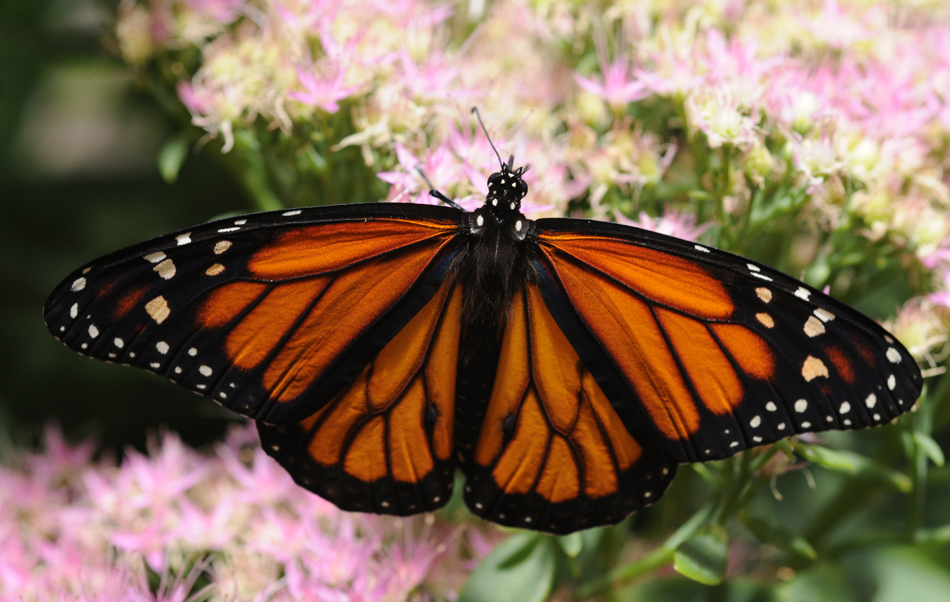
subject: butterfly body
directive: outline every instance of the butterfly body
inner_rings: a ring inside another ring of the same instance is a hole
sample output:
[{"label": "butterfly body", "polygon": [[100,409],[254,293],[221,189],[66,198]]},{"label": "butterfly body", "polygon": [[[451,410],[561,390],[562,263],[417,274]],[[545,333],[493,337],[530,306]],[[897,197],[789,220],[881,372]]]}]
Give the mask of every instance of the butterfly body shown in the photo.
[{"label": "butterfly body", "polygon": [[658,500],[674,477],[677,463],[715,460],[798,433],[882,425],[912,407],[923,382],[910,354],[876,323],[814,289],[765,266],[702,245],[616,224],[574,219],[527,220],[519,208],[528,187],[510,162],[490,177],[487,203],[473,212],[431,205],[377,204],[297,209],[220,220],[120,250],[74,272],[52,293],[44,311],[51,332],[73,350],[95,358],[136,366],[162,375],[257,421],[263,447],[302,485],[347,510],[404,515],[437,509],[449,501],[457,467],[467,476],[464,499],[473,513],[501,524],[561,533],[614,522]]}]

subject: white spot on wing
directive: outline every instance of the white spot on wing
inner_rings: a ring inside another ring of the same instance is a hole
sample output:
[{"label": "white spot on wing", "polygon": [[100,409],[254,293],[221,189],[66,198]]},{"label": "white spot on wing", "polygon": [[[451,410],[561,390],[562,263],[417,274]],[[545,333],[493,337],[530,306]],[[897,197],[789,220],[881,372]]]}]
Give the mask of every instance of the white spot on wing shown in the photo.
[{"label": "white spot on wing", "polygon": [[160,368],[160,363],[154,362],[155,363],[150,363],[150,367],[153,369],[156,369]]},{"label": "white spot on wing", "polygon": [[237,231],[241,230],[240,229],[239,227],[229,227],[231,228],[226,228],[218,229],[217,233],[227,233]]},{"label": "white spot on wing", "polygon": [[821,321],[810,315],[804,326],[804,332],[808,337],[813,338],[825,333],[825,328]]},{"label": "white spot on wing", "polygon": [[765,303],[769,303],[772,299],[772,293],[770,289],[763,287],[758,287],[754,290],[759,299]]},{"label": "white spot on wing", "polygon": [[69,314],[71,318],[75,319],[78,315],[78,303],[75,303],[71,306]]},{"label": "white spot on wing", "polygon": [[95,338],[98,336],[99,332],[98,328],[94,325],[90,325],[88,329],[88,333],[91,338]]},{"label": "white spot on wing", "polygon": [[821,360],[812,356],[808,356],[803,364],[802,375],[807,383],[819,377],[830,377],[827,368]]},{"label": "white spot on wing", "polygon": [[288,211],[283,213],[282,216],[288,216],[286,217],[298,215],[303,211],[299,210],[291,210],[293,211]]},{"label": "white spot on wing", "polygon": [[176,267],[171,259],[166,259],[153,268],[162,278],[168,280],[175,276],[176,271]]},{"label": "white spot on wing", "polygon": [[170,349],[170,347],[167,342],[159,341],[156,345],[156,349],[159,353],[163,355],[167,354]]},{"label": "white spot on wing", "polygon": [[801,426],[806,429],[811,427],[811,423],[807,421],[803,422],[802,422]]},{"label": "white spot on wing", "polygon": [[194,346],[187,351],[188,355],[193,357],[197,355],[198,351]]},{"label": "white spot on wing", "polygon": [[851,408],[850,403],[846,401],[840,405],[839,409],[839,413],[844,414],[849,412]]},{"label": "white spot on wing", "polygon": [[771,282],[773,279],[760,273],[754,272],[750,274],[755,277],[757,277],[763,280]]},{"label": "white spot on wing", "polygon": [[820,308],[816,308],[813,313],[823,322],[829,322],[834,320],[835,316],[830,312],[824,309]]},{"label": "white spot on wing", "polygon": [[70,288],[71,292],[77,292],[81,291],[85,288],[86,284],[86,280],[84,277],[80,277],[73,282]]},{"label": "white spot on wing", "polygon": [[191,243],[191,231],[183,234],[176,236],[177,245],[182,246]]},{"label": "white spot on wing", "polygon": [[117,338],[114,339],[114,344],[117,348],[121,348],[120,349],[124,347],[124,343],[123,339],[117,337]]},{"label": "white spot on wing", "polygon": [[214,247],[214,254],[221,254],[228,250],[232,245],[231,241],[225,240],[221,240],[216,243]]},{"label": "white spot on wing", "polygon": [[896,387],[896,380],[895,376],[892,374],[888,376],[887,383],[889,390],[893,391]]},{"label": "white spot on wing", "polygon": [[219,263],[215,263],[206,270],[205,274],[209,276],[215,276],[222,273],[226,270],[223,265]]},{"label": "white spot on wing", "polygon": [[755,264],[748,263],[747,266],[749,270],[755,272],[759,272],[761,271],[759,267],[754,265]]},{"label": "white spot on wing", "polygon": [[158,251],[144,256],[142,258],[151,263],[158,263],[166,258],[166,254],[162,251]]},{"label": "white spot on wing", "polygon": [[774,412],[778,409],[776,405],[773,401],[769,401],[766,405],[766,410],[770,412]]},{"label": "white spot on wing", "polygon": [[199,373],[204,376],[207,377],[211,376],[212,372],[212,370],[209,366],[205,365],[203,365],[199,367]]},{"label": "white spot on wing", "polygon": [[146,312],[156,323],[161,324],[170,314],[170,310],[166,301],[163,296],[159,296],[149,301],[145,306]]},{"label": "white spot on wing", "polygon": [[873,408],[876,404],[876,396],[873,392],[866,398],[865,402],[867,407],[869,408]]},{"label": "white spot on wing", "polygon": [[701,245],[696,244],[694,247],[696,250],[707,253],[711,253],[711,251],[707,248]]},{"label": "white spot on wing", "polygon": [[886,356],[889,361],[893,363],[899,363],[901,360],[901,355],[899,351],[893,347],[889,347],[886,352]]},{"label": "white spot on wing", "polygon": [[759,415],[755,415],[750,421],[750,426],[753,428],[757,428],[761,423],[761,418]]},{"label": "white spot on wing", "polygon": [[809,299],[810,293],[807,289],[800,287],[795,291],[794,295],[806,301],[810,300]]},{"label": "white spot on wing", "polygon": [[808,406],[808,401],[804,399],[800,399],[795,402],[794,407],[795,411],[799,413],[805,412]]},{"label": "white spot on wing", "polygon": [[770,329],[774,327],[774,321],[771,316],[765,313],[757,313],[755,317],[761,324]]}]

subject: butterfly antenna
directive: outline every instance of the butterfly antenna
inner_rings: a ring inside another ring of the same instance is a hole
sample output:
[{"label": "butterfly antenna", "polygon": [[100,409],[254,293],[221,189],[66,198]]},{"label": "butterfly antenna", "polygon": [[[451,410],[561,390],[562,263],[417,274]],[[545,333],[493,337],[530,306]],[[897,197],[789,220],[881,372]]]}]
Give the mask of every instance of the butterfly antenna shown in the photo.
[{"label": "butterfly antenna", "polygon": [[464,211],[464,210],[461,206],[438,190],[434,188],[434,187],[420,166],[417,165],[415,168],[418,173],[423,179],[429,187],[429,195],[454,208]]},{"label": "butterfly antenna", "polygon": [[[501,158],[500,154],[495,147],[489,135],[480,115],[480,113],[477,107],[473,107],[472,111],[476,116],[481,127],[492,149],[495,153],[500,165],[503,169],[505,165]],[[509,163],[509,171],[510,169],[514,159],[512,154]]]}]

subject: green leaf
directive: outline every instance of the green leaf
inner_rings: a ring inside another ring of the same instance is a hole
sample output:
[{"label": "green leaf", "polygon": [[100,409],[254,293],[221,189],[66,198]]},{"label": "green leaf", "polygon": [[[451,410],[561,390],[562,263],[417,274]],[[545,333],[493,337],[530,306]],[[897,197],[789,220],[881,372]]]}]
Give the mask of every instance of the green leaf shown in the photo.
[{"label": "green leaf", "polygon": [[725,577],[728,566],[728,537],[724,528],[713,528],[708,533],[694,537],[686,541],[678,547],[674,555],[674,570],[695,581],[708,585],[715,585],[721,583]]},{"label": "green leaf", "polygon": [[906,493],[911,491],[913,487],[912,480],[906,474],[896,471],[865,456],[853,452],[841,450],[835,451],[819,446],[799,442],[795,442],[795,451],[804,458],[833,471],[873,478],[884,481],[899,491]]},{"label": "green leaf", "polygon": [[931,437],[921,432],[915,432],[913,437],[916,444],[936,466],[941,467],[945,465],[945,459],[943,451],[939,444]]},{"label": "green leaf", "polygon": [[818,555],[816,551],[804,537],[797,535],[783,526],[763,518],[740,513],[739,517],[756,538],[765,543],[788,553],[810,560],[816,560]]},{"label": "green leaf", "polygon": [[164,180],[168,183],[174,183],[177,179],[181,167],[188,153],[189,144],[185,136],[179,135],[166,142],[160,150],[158,156],[157,161],[159,170]]},{"label": "green leaf", "polygon": [[516,533],[503,542],[487,557],[469,577],[459,597],[459,602],[543,602],[553,590],[556,564],[556,546],[554,538],[536,533]]},{"label": "green leaf", "polygon": [[584,542],[580,532],[575,532],[568,535],[557,537],[556,540],[566,555],[571,558],[575,558],[582,552]]}]

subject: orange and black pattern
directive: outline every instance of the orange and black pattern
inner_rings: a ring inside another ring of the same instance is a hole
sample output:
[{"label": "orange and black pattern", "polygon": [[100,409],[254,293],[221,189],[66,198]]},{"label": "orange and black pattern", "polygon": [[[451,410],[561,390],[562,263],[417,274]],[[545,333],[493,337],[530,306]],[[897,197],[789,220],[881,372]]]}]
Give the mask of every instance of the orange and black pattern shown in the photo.
[{"label": "orange and black pattern", "polygon": [[502,524],[557,533],[614,523],[661,498],[681,463],[713,460],[797,434],[834,429],[853,429],[886,424],[915,405],[922,387],[922,375],[907,350],[876,323],[826,295],[766,266],[701,245],[617,224],[572,219],[527,220],[519,209],[528,188],[510,162],[490,177],[486,205],[474,211],[428,205],[378,204],[296,209],[219,220],[118,251],[75,271],[50,295],[44,314],[51,333],[81,354],[158,373],[256,421],[264,448],[303,486],[347,510],[403,515],[438,509],[450,500],[456,469],[466,474],[464,500],[474,514]]}]

